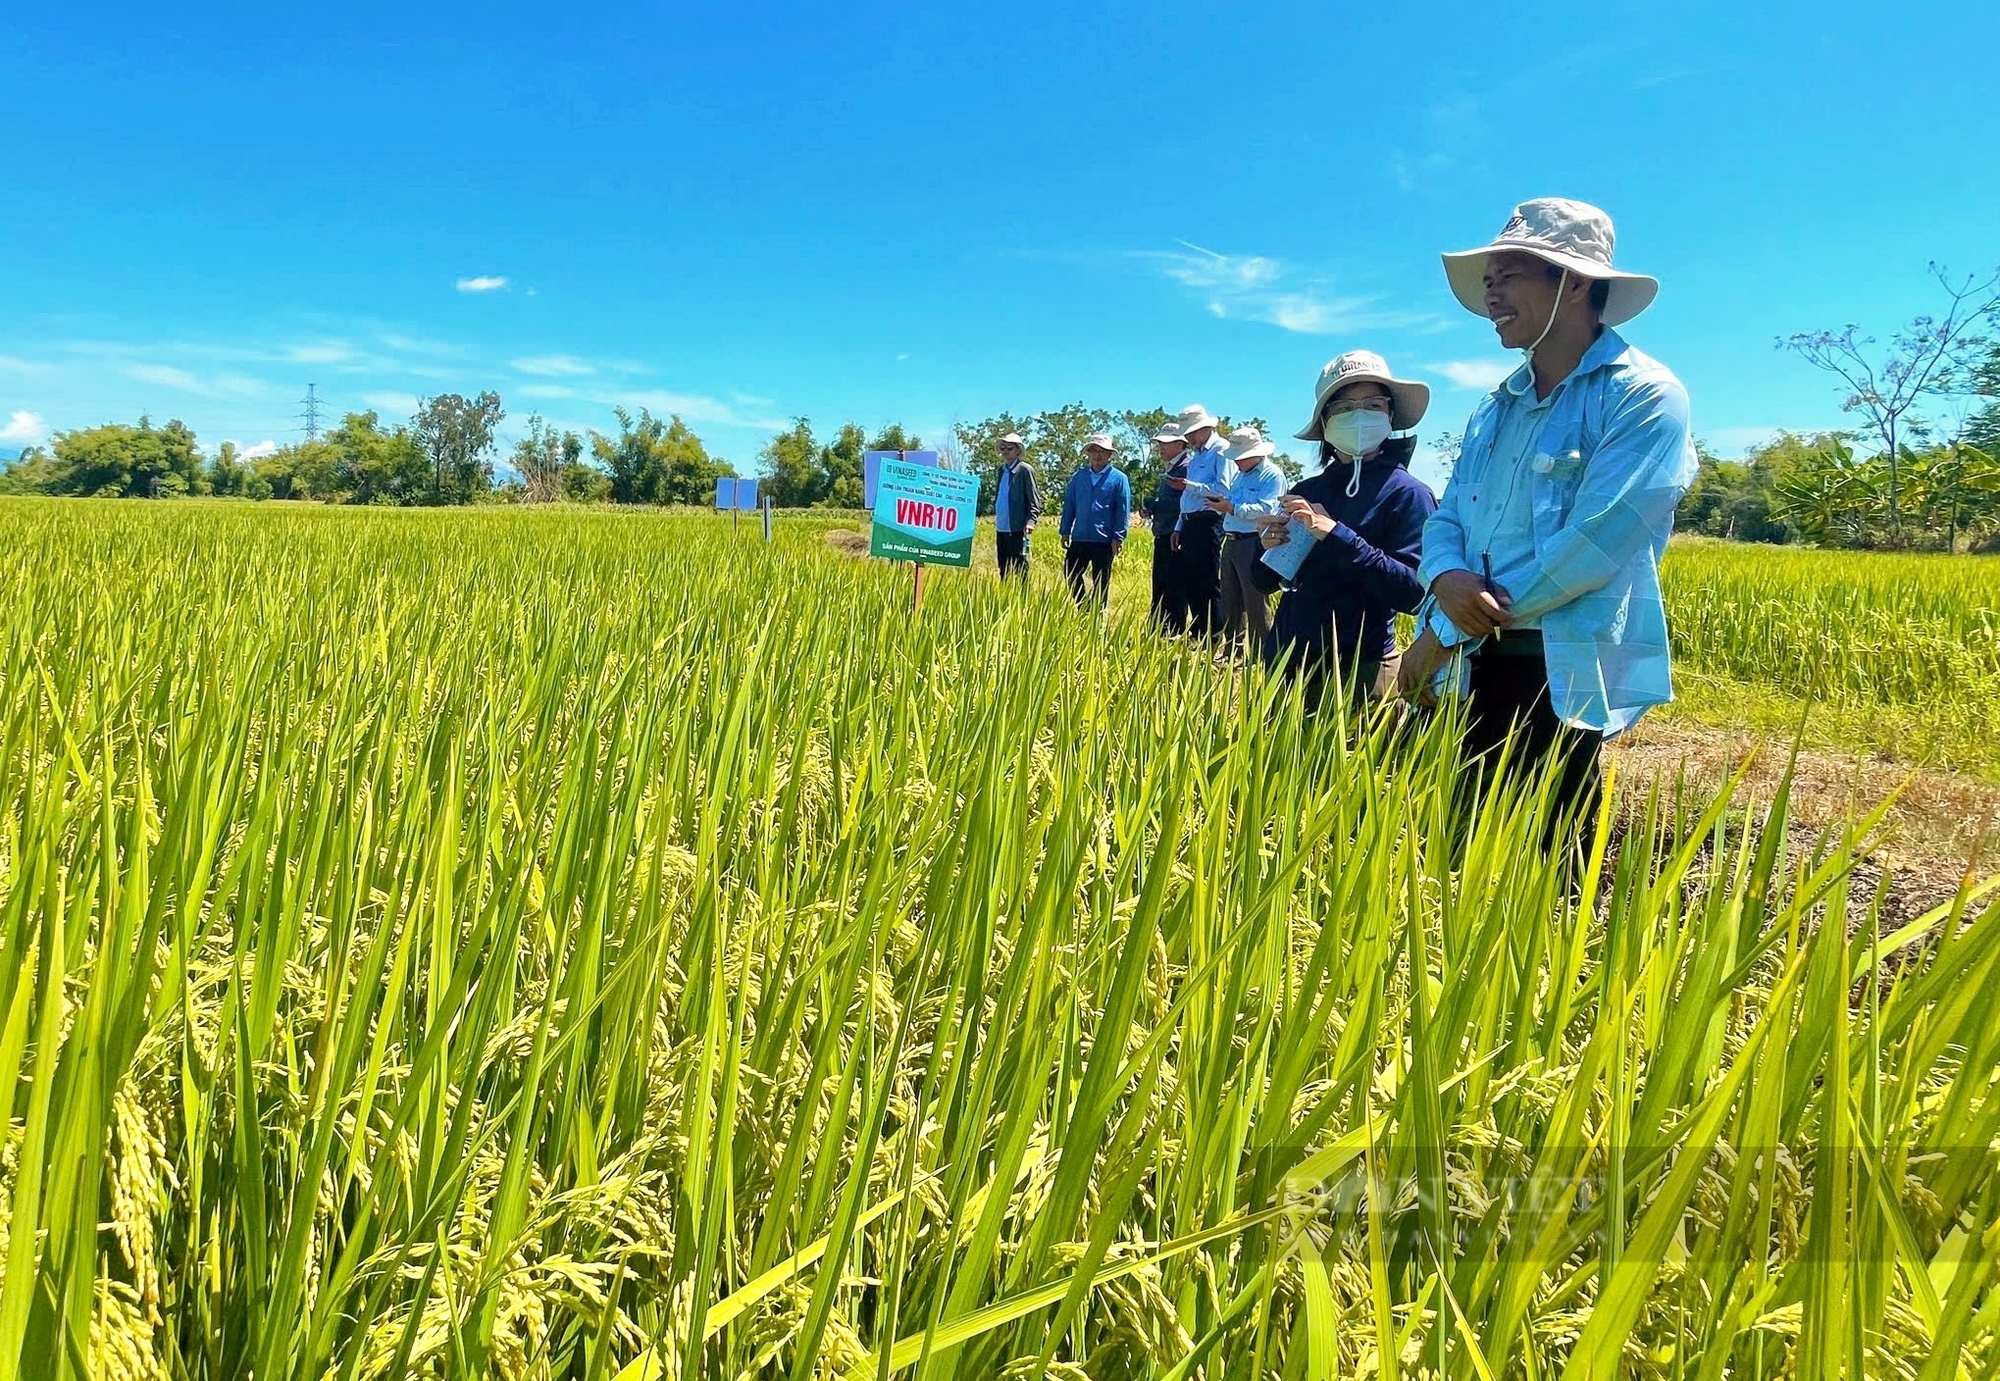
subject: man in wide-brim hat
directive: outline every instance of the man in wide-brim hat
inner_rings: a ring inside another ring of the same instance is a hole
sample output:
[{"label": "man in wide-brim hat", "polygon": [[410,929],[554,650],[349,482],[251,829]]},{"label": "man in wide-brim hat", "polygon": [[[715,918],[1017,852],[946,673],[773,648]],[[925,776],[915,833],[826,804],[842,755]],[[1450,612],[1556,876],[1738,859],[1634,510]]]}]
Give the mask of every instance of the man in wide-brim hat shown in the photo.
[{"label": "man in wide-brim hat", "polygon": [[1669,653],[1658,571],[1677,505],[1696,472],[1686,391],[1667,368],[1628,345],[1614,328],[1643,312],[1658,293],[1657,279],[1614,268],[1612,219],[1596,206],[1546,197],[1521,204],[1492,243],[1443,257],[1447,278],[1461,305],[1490,320],[1502,345],[1522,351],[1526,360],[1477,407],[1465,430],[1451,480],[1425,528],[1419,576],[1429,594],[1418,615],[1423,631],[1404,656],[1398,681],[1405,694],[1427,701],[1440,689],[1467,694],[1467,760],[1492,764],[1512,734],[1507,767],[1526,781],[1557,759],[1561,809],[1587,843],[1598,813],[1600,740],[1632,725],[1648,707],[1671,699]]},{"label": "man in wide-brim hat", "polygon": [[1225,491],[1234,468],[1227,460],[1227,446],[1219,435],[1220,420],[1196,402],[1181,410],[1176,423],[1185,442],[1182,477],[1173,483],[1180,495],[1180,511],[1169,539],[1189,631],[1205,638],[1212,634],[1219,618],[1222,517],[1205,501],[1209,495]]},{"label": "man in wide-brim hat", "polygon": [[1025,581],[1029,570],[1029,547],[1035,524],[1042,512],[1037,473],[1025,459],[1025,441],[1019,433],[1010,431],[997,441],[1000,462],[996,474],[995,519],[997,562],[1002,579],[1015,574]]}]

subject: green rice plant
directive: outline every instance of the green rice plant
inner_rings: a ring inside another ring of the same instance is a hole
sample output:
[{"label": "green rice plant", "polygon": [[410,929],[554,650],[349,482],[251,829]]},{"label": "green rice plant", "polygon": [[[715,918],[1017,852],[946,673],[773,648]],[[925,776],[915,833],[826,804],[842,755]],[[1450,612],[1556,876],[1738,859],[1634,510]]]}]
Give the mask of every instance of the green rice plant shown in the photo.
[{"label": "green rice plant", "polygon": [[2000,774],[2000,560],[1978,557],[1821,551],[1693,539],[1674,542],[1663,569],[1677,674],[1699,697],[1720,700],[1729,716],[1739,715],[1745,695],[1783,701],[1776,713],[1795,722],[1809,710],[1858,740],[1854,746],[1922,763]]},{"label": "green rice plant", "polygon": [[685,1377],[1992,1376],[2000,1366],[2000,1015],[2000,907],[1975,876],[1940,913],[1891,929],[1853,874],[1865,818],[1821,839],[1792,838],[1786,803],[1654,792],[1573,886],[1537,855],[1547,789],[1486,796],[1454,839],[1452,725],[1307,715],[1284,685],[1147,632],[1136,543],[1104,619],[1071,608],[1041,547],[1030,589],[939,571],[913,613],[908,573],[834,550],[836,518],[784,520],[771,547],[707,514],[435,513],[22,501],[0,504],[0,1068],[12,1097],[0,1167],[0,1373],[57,1378]]}]

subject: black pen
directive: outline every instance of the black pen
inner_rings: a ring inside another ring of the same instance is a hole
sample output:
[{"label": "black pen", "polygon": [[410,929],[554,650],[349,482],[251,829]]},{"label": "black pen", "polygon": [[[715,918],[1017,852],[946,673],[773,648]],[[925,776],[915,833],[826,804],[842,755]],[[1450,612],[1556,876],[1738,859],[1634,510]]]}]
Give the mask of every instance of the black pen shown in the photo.
[{"label": "black pen", "polygon": [[[1490,553],[1482,551],[1482,589],[1492,598],[1494,588],[1491,577],[1490,558]],[[1502,630],[1497,620],[1492,635],[1496,639],[1501,636]]]}]

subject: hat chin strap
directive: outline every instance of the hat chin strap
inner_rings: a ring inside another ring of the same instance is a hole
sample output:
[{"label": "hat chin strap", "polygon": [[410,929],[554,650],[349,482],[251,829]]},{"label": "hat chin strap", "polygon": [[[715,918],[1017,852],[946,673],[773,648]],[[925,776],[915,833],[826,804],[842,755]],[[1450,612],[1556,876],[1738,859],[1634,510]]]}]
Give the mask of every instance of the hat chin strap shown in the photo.
[{"label": "hat chin strap", "polygon": [[1535,353],[1552,329],[1559,314],[1563,293],[1566,288],[1568,271],[1565,265],[1561,270],[1555,299],[1548,320],[1543,329],[1532,344],[1523,349],[1524,362],[1532,368]]}]

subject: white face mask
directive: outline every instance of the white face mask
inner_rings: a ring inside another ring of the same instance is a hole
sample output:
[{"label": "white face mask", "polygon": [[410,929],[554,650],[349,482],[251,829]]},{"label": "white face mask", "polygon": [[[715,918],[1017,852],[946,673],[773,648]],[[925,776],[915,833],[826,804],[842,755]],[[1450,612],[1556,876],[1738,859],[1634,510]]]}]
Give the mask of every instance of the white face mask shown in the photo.
[{"label": "white face mask", "polygon": [[1386,440],[1392,429],[1390,416],[1367,409],[1331,414],[1323,424],[1322,434],[1327,442],[1344,455],[1352,459],[1359,459],[1372,453]]}]

